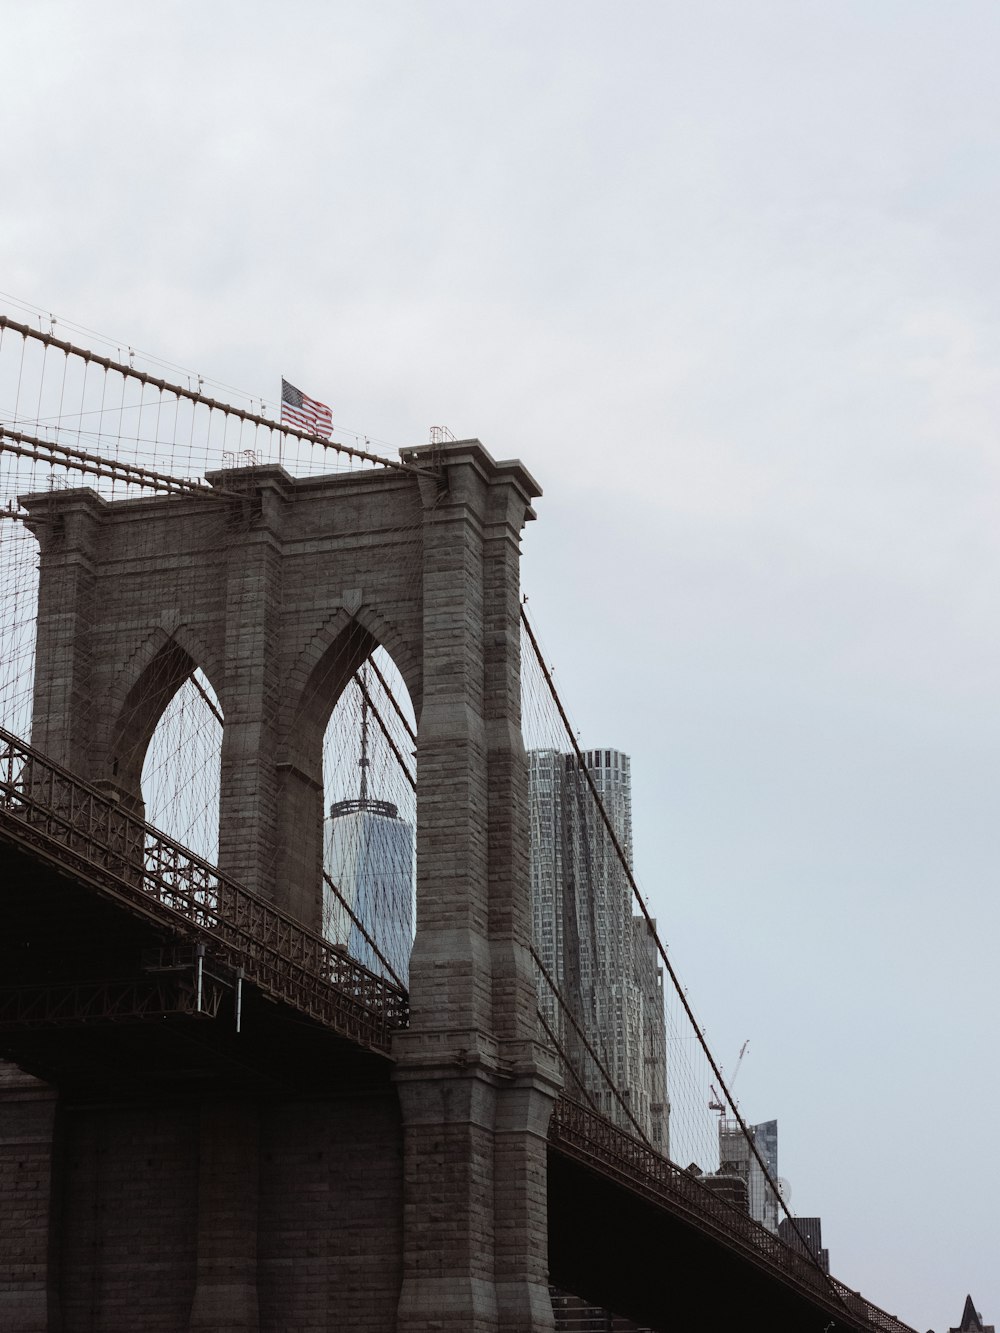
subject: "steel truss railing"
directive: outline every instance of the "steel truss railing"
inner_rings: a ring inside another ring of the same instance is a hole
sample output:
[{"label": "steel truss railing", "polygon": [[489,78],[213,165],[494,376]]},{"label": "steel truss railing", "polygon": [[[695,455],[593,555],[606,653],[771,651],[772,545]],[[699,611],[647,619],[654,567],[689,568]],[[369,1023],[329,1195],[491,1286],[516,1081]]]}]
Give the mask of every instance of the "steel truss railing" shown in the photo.
[{"label": "steel truss railing", "polygon": [[778,1237],[715,1194],[690,1173],[650,1149],[607,1118],[575,1100],[562,1096],[556,1102],[549,1128],[549,1140],[560,1152],[655,1202],[661,1203],[705,1234],[712,1235],[772,1275],[779,1269],[784,1280],[803,1294],[814,1298],[833,1312],[843,1306],[858,1329],[892,1333],[913,1333],[912,1329],[822,1272],[809,1257],[790,1248]]},{"label": "steel truss railing", "polygon": [[283,1002],[363,1046],[387,1054],[392,1032],[406,1026],[408,1015],[407,993],[363,967],[323,938],[270,905],[155,828],[122,809],[118,803],[0,727],[0,827],[13,842],[35,850],[138,911],[203,942],[212,954],[272,1000]]}]

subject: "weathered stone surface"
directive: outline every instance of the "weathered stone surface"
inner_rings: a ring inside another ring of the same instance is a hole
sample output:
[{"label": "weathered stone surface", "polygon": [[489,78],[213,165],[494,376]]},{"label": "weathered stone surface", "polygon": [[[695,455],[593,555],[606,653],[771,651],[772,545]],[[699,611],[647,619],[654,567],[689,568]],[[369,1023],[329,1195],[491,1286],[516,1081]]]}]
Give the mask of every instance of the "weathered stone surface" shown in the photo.
[{"label": "weathered stone surface", "polygon": [[402,1257],[402,1140],[397,1100],[389,1087],[381,1093],[313,1101],[217,1102],[63,1107],[54,1123],[55,1092],[0,1063],[0,1308],[5,1333],[170,1331],[291,1333],[302,1328],[382,1333],[395,1327]]},{"label": "weathered stone surface", "polygon": [[58,1229],[58,1209],[53,1197],[56,1169],[53,1157],[56,1091],[0,1061],[0,1328],[36,1333],[59,1327],[59,1308],[55,1249]]}]

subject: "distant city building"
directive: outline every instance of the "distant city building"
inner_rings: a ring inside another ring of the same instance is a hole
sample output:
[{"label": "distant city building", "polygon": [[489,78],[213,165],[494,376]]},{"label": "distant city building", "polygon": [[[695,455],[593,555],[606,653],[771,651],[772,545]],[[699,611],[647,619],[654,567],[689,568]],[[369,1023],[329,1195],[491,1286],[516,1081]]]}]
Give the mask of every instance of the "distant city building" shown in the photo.
[{"label": "distant city building", "polygon": [[602,1308],[590,1304],[582,1299],[551,1287],[551,1295],[556,1333],[655,1333],[645,1325],[639,1325]]},{"label": "distant city building", "polygon": [[394,804],[366,798],[333,803],[324,826],[324,869],[340,892],[341,898],[324,882],[323,934],[330,941],[344,946],[352,957],[379,975],[385,971],[367,934],[405,985],[407,981],[413,926],[413,827],[400,818]]},{"label": "distant city building", "polygon": [[[701,1176],[702,1182],[733,1203],[799,1253],[811,1255],[825,1273],[829,1273],[829,1252],[823,1247],[821,1219],[817,1217],[795,1217],[781,1216],[787,1206],[788,1185],[778,1174],[778,1122],[774,1120],[748,1125],[749,1139],[744,1135],[737,1118],[720,1117],[718,1129],[720,1162],[718,1174]],[[733,1191],[737,1182],[742,1190]]]},{"label": "distant city building", "polygon": [[791,1218],[782,1218],[778,1226],[779,1237],[791,1248],[800,1253],[810,1254],[818,1263],[824,1273],[830,1273],[829,1252],[822,1246],[822,1230],[821,1219],[817,1217],[797,1217]]},{"label": "distant city building", "polygon": [[967,1295],[960,1325],[956,1328],[949,1329],[949,1333],[995,1333],[994,1325],[984,1325],[982,1314],[976,1311],[972,1301],[971,1295]]},{"label": "distant city building", "polygon": [[778,1178],[778,1132],[776,1119],[748,1127],[752,1141],[766,1168],[766,1174],[736,1118],[720,1117],[718,1129],[720,1162],[719,1171],[722,1176],[735,1175],[747,1184],[748,1209],[750,1216],[777,1235],[780,1205],[778,1196],[768,1181],[768,1176],[776,1183]]},{"label": "distant city building", "polygon": [[[594,801],[587,773],[596,787],[627,862],[631,866],[632,840],[630,761],[628,755],[610,749],[585,751],[582,770],[575,755],[549,749],[529,752],[530,857],[534,937],[544,967],[558,987],[576,1023],[570,1021],[544,978],[539,977],[539,1007],[574,1071],[599,1109],[626,1128],[632,1127],[586,1046],[594,1048],[632,1115],[652,1144],[666,1154],[669,1148],[665,1026],[661,967],[655,943],[643,919],[634,916],[631,885]],[[567,1079],[567,1091],[580,1096],[571,1074]]]},{"label": "distant city building", "polygon": [[768,1172],[772,1179],[777,1182],[778,1176],[778,1121],[773,1119],[766,1122],[759,1123],[751,1127],[755,1143],[763,1159]]},{"label": "distant city building", "polygon": [[412,825],[400,818],[395,804],[368,796],[367,702],[363,703],[359,797],[334,803],[324,824],[323,854],[324,870],[337,891],[323,881],[323,934],[326,939],[345,948],[351,957],[379,975],[386,971],[377,954],[381,953],[404,985],[408,984],[408,972],[413,933],[413,888],[414,838]]},{"label": "distant city building", "polygon": [[668,1155],[669,1107],[667,1085],[666,1030],[662,964],[654,935],[643,917],[633,916],[633,952],[642,1012],[640,1023],[643,1045],[644,1084],[649,1097],[649,1136],[652,1146],[664,1155]]},{"label": "distant city building", "polygon": [[714,1194],[741,1212],[749,1214],[749,1202],[747,1182],[742,1176],[734,1173],[712,1172],[706,1173],[695,1163],[691,1163],[687,1169],[688,1173]]}]

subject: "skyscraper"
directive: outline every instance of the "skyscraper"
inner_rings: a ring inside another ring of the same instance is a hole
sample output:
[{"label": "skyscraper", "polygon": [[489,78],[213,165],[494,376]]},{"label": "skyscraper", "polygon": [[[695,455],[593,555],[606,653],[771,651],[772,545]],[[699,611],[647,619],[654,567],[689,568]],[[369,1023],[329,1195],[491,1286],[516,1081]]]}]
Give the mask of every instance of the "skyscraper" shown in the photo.
[{"label": "skyscraper", "polygon": [[576,1021],[571,1021],[543,977],[539,979],[539,1008],[562,1048],[572,1072],[567,1076],[567,1091],[580,1096],[577,1078],[598,1108],[628,1129],[632,1126],[587,1046],[596,1052],[624,1102],[651,1142],[666,1154],[668,1150],[665,1029],[661,970],[654,942],[644,920],[634,917],[630,882],[594,800],[587,774],[593,781],[629,866],[632,854],[630,761],[627,755],[611,749],[584,752],[585,773],[575,755],[550,749],[529,752],[529,794],[531,873],[534,935],[539,956]]},{"label": "skyscraper", "polygon": [[787,1245],[801,1253],[811,1254],[816,1260],[824,1273],[829,1273],[829,1251],[822,1245],[822,1226],[820,1217],[801,1217],[797,1216],[793,1218],[783,1217],[778,1226],[778,1234]]},{"label": "skyscraper", "polygon": [[364,697],[362,707],[359,797],[334,803],[324,824],[324,872],[335,887],[323,882],[323,934],[330,942],[343,946],[352,957],[379,975],[386,971],[377,954],[381,953],[404,985],[408,984],[408,971],[413,932],[413,879],[414,845],[412,825],[400,818],[395,804],[368,796],[368,703]]},{"label": "skyscraper", "polygon": [[[736,1118],[720,1117],[718,1129],[720,1166],[720,1174],[737,1176],[747,1183],[749,1215],[774,1233],[778,1233],[779,1201]],[[754,1145],[767,1167],[767,1173],[776,1183],[778,1178],[777,1120],[748,1126]]]}]

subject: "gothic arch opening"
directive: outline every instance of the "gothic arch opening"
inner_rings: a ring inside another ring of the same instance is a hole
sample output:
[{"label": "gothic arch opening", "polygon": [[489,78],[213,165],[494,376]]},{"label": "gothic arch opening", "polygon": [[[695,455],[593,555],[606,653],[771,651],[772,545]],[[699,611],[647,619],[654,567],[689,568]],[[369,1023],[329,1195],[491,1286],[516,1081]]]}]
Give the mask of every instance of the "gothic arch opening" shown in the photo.
[{"label": "gothic arch opening", "polygon": [[146,820],[214,866],[219,858],[220,796],[223,714],[217,697],[206,675],[187,658],[185,677],[163,706],[142,759],[140,784]]},{"label": "gothic arch opening", "polygon": [[330,715],[323,739],[323,934],[370,970],[407,986],[415,919],[416,721],[410,696],[401,674],[386,650],[378,646],[350,677]]}]

